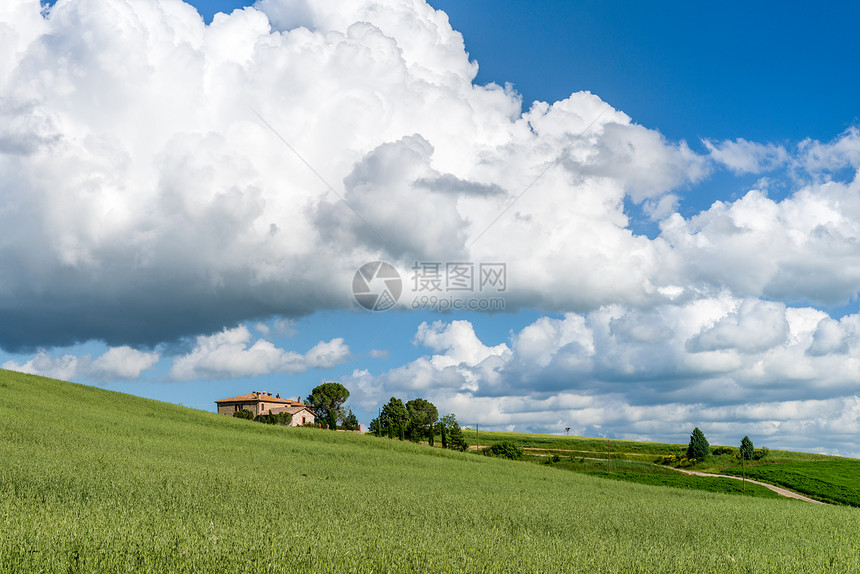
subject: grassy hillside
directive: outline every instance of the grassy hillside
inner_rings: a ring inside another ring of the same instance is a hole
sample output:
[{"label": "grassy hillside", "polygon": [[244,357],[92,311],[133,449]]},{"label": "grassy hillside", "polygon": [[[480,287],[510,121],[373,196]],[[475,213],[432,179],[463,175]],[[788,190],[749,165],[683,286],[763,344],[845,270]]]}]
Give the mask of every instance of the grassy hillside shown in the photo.
[{"label": "grassy hillside", "polygon": [[[477,438],[482,447],[504,440],[512,441],[524,447],[527,461],[546,462],[555,454],[562,460],[552,465],[559,468],[617,480],[760,497],[774,497],[774,493],[766,488],[749,485],[743,487],[738,483],[717,478],[685,476],[668,467],[654,464],[661,456],[672,454],[680,456],[687,451],[687,444],[658,443],[617,440],[610,440],[612,464],[616,472],[607,476],[607,440],[596,438],[480,431]],[[777,450],[770,450],[766,459],[748,463],[746,472],[748,477],[788,488],[825,502],[860,507],[860,460],[826,455]],[[734,454],[709,456],[693,468],[698,471],[740,476],[743,471]],[[473,429],[465,433],[470,445],[475,445],[476,434]]]},{"label": "grassy hillside", "polygon": [[[844,504],[860,508],[860,460],[838,460],[836,461],[805,462],[782,464],[756,464],[747,466],[745,472],[748,477],[783,486],[826,502]],[[740,477],[742,468],[734,467],[723,471]]]},{"label": "grassy hillside", "polygon": [[[687,450],[687,443],[660,443],[643,441],[611,440],[589,437],[573,437],[524,433],[511,433],[480,430],[477,434],[481,447],[504,440],[511,440],[536,454],[581,454],[588,457],[606,458],[608,441],[613,459],[654,461],[657,456],[672,455],[683,455]],[[847,459],[840,457],[810,453],[776,450],[769,450],[768,461],[779,462],[839,461]],[[476,433],[474,428],[463,432],[471,447],[476,444]],[[717,458],[712,459],[711,465],[704,465],[703,469],[712,470],[718,469],[719,463],[731,458]]]},{"label": "grassy hillside", "polygon": [[623,460],[612,460],[612,473],[607,472],[607,462],[581,458],[567,458],[554,463],[544,458],[544,464],[549,464],[555,468],[588,474],[602,478],[659,486],[706,491],[760,498],[779,498],[780,495],[763,486],[750,484],[744,485],[738,481],[715,477],[689,476],[667,467],[644,462]]},{"label": "grassy hillside", "polygon": [[[475,428],[463,432],[470,446],[475,446],[477,437],[479,444],[483,446],[504,440],[511,440],[528,449],[548,453],[582,453],[588,456],[606,456],[607,448],[607,439],[584,437],[574,437],[525,433],[511,433],[491,431],[480,431],[476,433]],[[686,451],[686,445],[663,443],[618,440],[612,439],[611,444],[612,456],[631,460],[646,458],[650,461],[656,456],[675,454],[682,450]]]},{"label": "grassy hillside", "polygon": [[0,370],[0,572],[532,572],[843,572],[860,570],[860,512],[853,508],[818,506],[788,500],[752,499],[604,480],[543,465],[516,463],[354,434],[268,426],[77,385]]}]

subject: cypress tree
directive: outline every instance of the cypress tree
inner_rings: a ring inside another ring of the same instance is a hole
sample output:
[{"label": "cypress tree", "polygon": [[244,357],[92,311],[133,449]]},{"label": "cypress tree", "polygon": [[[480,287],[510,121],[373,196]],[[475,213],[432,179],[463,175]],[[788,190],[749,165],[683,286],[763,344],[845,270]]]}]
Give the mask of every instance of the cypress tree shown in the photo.
[{"label": "cypress tree", "polygon": [[448,441],[448,448],[461,451],[465,451],[467,447],[466,441],[461,429],[456,421],[453,421],[452,425],[449,430]]},{"label": "cypress tree", "polygon": [[755,453],[754,445],[751,439],[747,435],[742,439],[740,448],[741,456],[746,460],[753,460]]},{"label": "cypress tree", "polygon": [[692,431],[687,452],[687,458],[701,460],[705,458],[710,453],[709,444],[703,432],[697,427]]},{"label": "cypress tree", "polygon": [[448,446],[447,444],[446,427],[444,423],[440,423],[441,431],[441,440],[442,448],[447,448]]}]

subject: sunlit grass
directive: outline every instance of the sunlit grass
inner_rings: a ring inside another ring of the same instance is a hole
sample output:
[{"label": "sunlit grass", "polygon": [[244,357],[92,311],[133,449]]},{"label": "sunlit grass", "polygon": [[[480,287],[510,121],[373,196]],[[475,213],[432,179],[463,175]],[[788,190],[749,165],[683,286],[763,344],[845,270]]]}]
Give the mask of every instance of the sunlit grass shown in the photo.
[{"label": "sunlit grass", "polygon": [[511,462],[366,436],[309,429],[273,427],[78,385],[0,371],[0,571],[11,572],[814,572],[844,572],[860,570],[860,514],[854,508],[814,506],[793,501],[749,498],[612,481],[532,464]]},{"label": "sunlit grass", "polygon": [[[842,459],[814,462],[801,462],[781,464],[754,464],[746,467],[745,472],[748,477],[780,485],[823,501],[860,507],[860,460]],[[744,471],[739,467],[725,469],[725,473],[740,476]]]}]

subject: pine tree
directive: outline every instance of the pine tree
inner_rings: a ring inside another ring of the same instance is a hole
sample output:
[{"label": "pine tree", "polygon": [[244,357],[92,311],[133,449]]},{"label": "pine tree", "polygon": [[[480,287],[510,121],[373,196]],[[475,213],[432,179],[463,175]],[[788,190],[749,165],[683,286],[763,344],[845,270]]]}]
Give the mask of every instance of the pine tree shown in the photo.
[{"label": "pine tree", "polygon": [[391,438],[397,437],[403,440],[404,436],[404,430],[408,421],[408,412],[403,402],[395,397],[391,397],[388,403],[381,408],[380,424],[383,431]]},{"label": "pine tree", "polygon": [[434,431],[434,427],[438,416],[437,408],[430,402],[421,398],[416,398],[407,402],[405,406],[408,414],[406,423],[407,427],[406,434],[410,441],[418,442],[423,438],[430,438]]},{"label": "pine tree", "polygon": [[448,446],[447,439],[446,426],[444,422],[440,422],[441,436],[441,440],[442,448],[447,448]]},{"label": "pine tree", "polygon": [[449,414],[443,417],[442,416],[443,434],[443,440],[446,444],[446,448],[462,451],[466,450],[467,444],[464,436],[454,414]]},{"label": "pine tree", "polygon": [[754,445],[751,439],[747,435],[742,439],[740,448],[741,456],[746,460],[753,460],[755,453]]},{"label": "pine tree", "polygon": [[709,453],[709,444],[703,432],[697,427],[692,431],[686,457],[689,459],[703,460]]},{"label": "pine tree", "polygon": [[378,437],[382,436],[380,422],[378,418],[372,419],[368,428],[369,432]]}]

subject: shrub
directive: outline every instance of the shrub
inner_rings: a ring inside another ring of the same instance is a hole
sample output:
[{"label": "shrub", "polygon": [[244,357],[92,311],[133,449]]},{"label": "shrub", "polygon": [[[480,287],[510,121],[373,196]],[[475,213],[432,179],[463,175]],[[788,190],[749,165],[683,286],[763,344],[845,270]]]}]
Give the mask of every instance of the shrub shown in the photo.
[{"label": "shrub", "polygon": [[291,424],[293,418],[292,414],[285,412],[281,412],[272,414],[272,413],[260,415],[255,419],[259,422],[276,425],[287,426]]},{"label": "shrub", "polygon": [[232,417],[236,418],[249,420],[253,420],[254,416],[253,411],[246,409],[242,409],[233,413]]},{"label": "shrub", "polygon": [[518,460],[523,457],[524,451],[521,446],[511,441],[504,441],[491,445],[490,447],[482,450],[482,454],[490,456],[496,456],[513,460]]},{"label": "shrub", "polygon": [[723,446],[719,446],[712,449],[712,454],[715,455],[734,454],[733,448]]},{"label": "shrub", "polygon": [[763,447],[760,449],[756,449],[754,452],[754,456],[755,460],[759,460],[767,458],[769,454],[769,450],[767,447]]}]

